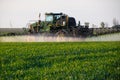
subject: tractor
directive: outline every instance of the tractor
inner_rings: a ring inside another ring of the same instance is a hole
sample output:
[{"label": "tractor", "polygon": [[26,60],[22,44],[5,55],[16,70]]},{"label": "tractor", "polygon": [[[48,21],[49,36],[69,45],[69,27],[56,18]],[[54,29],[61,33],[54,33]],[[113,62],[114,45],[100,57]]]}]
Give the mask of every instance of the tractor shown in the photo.
[{"label": "tractor", "polygon": [[29,32],[32,33],[42,33],[47,32],[57,35],[73,36],[76,36],[84,34],[87,35],[85,34],[89,32],[89,22],[86,26],[85,24],[85,27],[80,25],[80,23],[80,21],[78,26],[76,26],[76,21],[74,17],[69,17],[68,15],[61,13],[45,13],[45,21],[38,20],[38,21],[34,23],[29,25]]},{"label": "tractor", "polygon": [[29,25],[29,32],[31,33],[35,33],[48,32],[56,34],[57,33],[62,32],[67,33],[73,30],[74,27],[75,29],[76,25],[76,21],[74,17],[69,17],[68,15],[61,13],[45,13],[45,21],[38,20],[38,21],[34,23]]}]

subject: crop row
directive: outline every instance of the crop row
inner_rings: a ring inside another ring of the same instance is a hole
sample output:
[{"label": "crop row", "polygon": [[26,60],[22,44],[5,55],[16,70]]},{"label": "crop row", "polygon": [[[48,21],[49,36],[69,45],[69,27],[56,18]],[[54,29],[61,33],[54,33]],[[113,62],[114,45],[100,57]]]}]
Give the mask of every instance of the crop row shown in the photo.
[{"label": "crop row", "polygon": [[25,80],[84,80],[111,80],[109,79],[115,80],[119,80],[120,78],[120,52],[120,42],[72,42],[66,43],[68,42],[63,42],[61,43],[0,43],[0,65],[1,63],[0,70],[0,74],[1,72],[0,79],[3,80],[18,80],[16,79]]}]

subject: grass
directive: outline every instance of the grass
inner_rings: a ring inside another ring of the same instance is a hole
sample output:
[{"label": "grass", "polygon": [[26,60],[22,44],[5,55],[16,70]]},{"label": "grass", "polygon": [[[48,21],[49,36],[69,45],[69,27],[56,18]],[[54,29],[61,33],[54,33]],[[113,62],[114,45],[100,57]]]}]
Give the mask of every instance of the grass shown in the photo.
[{"label": "grass", "polygon": [[0,80],[120,80],[120,42],[72,42],[52,43],[46,42],[48,43],[0,43]]}]

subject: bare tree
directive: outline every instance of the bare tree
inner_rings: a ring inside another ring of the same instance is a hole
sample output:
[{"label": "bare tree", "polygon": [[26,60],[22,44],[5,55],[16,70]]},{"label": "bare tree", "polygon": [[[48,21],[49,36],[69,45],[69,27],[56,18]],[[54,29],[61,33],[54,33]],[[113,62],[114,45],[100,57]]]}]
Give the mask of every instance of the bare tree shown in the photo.
[{"label": "bare tree", "polygon": [[105,27],[105,23],[104,22],[100,22],[102,23],[100,24],[103,29]]},{"label": "bare tree", "polygon": [[119,25],[119,23],[117,19],[115,18],[113,18],[113,26]]}]

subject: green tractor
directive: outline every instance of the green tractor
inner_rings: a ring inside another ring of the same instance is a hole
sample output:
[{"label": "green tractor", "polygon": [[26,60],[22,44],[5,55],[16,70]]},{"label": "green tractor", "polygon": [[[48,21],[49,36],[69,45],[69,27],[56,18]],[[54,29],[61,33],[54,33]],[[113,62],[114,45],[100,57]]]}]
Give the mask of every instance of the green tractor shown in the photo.
[{"label": "green tractor", "polygon": [[38,21],[29,25],[29,32],[32,33],[40,33],[47,32],[57,34],[70,34],[72,30],[72,32],[73,32],[76,26],[76,22],[75,18],[71,17],[68,16],[68,15],[61,13],[46,13],[45,16],[45,21],[38,20]]}]

